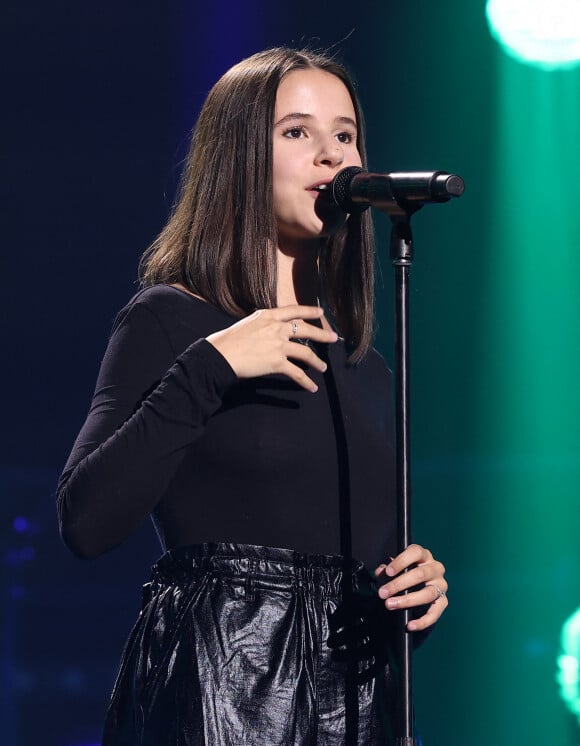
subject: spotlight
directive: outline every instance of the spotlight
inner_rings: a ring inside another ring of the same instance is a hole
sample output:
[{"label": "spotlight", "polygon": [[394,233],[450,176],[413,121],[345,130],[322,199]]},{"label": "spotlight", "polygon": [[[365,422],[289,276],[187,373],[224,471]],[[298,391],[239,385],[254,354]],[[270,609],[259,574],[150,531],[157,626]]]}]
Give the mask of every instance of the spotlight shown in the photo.
[{"label": "spotlight", "polygon": [[506,53],[520,61],[547,70],[562,68],[570,68],[580,64],[580,2],[576,0],[488,0],[486,8],[487,18],[491,33]]}]

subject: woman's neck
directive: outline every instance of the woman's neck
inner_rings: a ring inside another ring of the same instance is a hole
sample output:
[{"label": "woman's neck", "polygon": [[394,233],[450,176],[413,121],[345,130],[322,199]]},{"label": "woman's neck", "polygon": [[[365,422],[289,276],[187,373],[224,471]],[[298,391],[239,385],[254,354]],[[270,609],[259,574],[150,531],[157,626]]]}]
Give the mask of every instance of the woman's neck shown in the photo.
[{"label": "woman's neck", "polygon": [[318,300],[318,242],[297,247],[278,249],[278,267],[277,306],[283,306],[296,304],[307,305],[316,305]]}]

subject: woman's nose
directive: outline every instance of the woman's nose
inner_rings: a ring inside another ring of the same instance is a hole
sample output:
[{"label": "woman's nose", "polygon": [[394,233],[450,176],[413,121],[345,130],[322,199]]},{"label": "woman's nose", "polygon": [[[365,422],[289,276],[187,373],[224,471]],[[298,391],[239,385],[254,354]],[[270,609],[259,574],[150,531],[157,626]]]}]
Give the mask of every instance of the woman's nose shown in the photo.
[{"label": "woman's nose", "polygon": [[321,145],[316,158],[317,163],[333,166],[340,165],[344,159],[344,152],[341,144],[334,140],[326,141]]}]

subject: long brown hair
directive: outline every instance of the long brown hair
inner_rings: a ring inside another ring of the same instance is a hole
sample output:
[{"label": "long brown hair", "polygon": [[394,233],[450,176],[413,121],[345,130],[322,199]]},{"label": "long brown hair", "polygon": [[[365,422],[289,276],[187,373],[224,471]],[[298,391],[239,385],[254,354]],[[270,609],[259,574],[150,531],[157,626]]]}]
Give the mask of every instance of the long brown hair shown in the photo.
[{"label": "long brown hair", "polygon": [[[275,48],[250,56],[227,71],[208,94],[194,129],[176,203],[166,226],[142,257],[139,271],[143,285],[180,283],[212,304],[236,316],[244,316],[259,308],[270,308],[276,305],[277,264],[276,259],[277,233],[273,204],[272,130],[278,86],[283,77],[293,70],[317,68],[334,75],[345,84],[353,101],[358,127],[358,147],[362,162],[366,166],[363,116],[352,82],[344,67],[328,56],[308,50]],[[326,310],[349,345],[351,363],[359,361],[371,345],[373,328],[374,247],[371,217],[368,212],[352,216],[336,234],[321,240],[320,274]]]}]

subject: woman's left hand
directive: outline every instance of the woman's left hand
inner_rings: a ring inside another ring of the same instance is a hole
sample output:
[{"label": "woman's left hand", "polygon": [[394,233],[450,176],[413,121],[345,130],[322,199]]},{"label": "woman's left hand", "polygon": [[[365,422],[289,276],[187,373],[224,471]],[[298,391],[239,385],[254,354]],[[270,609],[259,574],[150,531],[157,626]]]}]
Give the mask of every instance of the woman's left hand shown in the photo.
[{"label": "woman's left hand", "polygon": [[[374,571],[378,581],[388,580],[378,591],[379,597],[385,600],[385,606],[389,609],[406,609],[429,604],[427,612],[420,617],[409,622],[406,628],[410,631],[418,631],[426,629],[437,621],[448,605],[447,593],[448,585],[444,577],[445,568],[442,563],[434,559],[430,551],[417,544],[411,544],[401,553],[387,564],[382,564]],[[397,595],[411,588],[415,589],[404,595]]]}]

